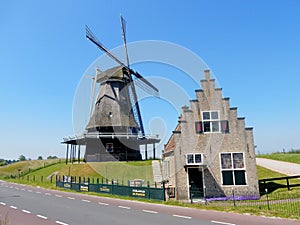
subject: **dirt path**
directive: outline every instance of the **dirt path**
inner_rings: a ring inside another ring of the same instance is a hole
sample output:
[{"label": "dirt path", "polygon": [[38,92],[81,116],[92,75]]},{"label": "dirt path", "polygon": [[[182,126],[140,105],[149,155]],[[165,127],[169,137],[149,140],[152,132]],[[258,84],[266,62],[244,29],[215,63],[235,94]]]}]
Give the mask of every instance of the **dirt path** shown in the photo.
[{"label": "dirt path", "polygon": [[261,166],[274,171],[284,174],[289,176],[300,175],[300,164],[286,162],[268,159],[262,158],[256,158],[257,165]]}]

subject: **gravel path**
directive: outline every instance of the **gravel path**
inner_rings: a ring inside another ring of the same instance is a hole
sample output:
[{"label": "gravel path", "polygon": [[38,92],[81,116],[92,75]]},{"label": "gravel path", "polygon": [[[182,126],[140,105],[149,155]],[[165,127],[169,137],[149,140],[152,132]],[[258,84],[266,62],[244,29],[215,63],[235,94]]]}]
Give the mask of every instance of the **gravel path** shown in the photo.
[{"label": "gravel path", "polygon": [[257,165],[261,166],[274,171],[284,174],[289,176],[300,175],[300,164],[286,162],[268,159],[262,158],[256,158]]}]

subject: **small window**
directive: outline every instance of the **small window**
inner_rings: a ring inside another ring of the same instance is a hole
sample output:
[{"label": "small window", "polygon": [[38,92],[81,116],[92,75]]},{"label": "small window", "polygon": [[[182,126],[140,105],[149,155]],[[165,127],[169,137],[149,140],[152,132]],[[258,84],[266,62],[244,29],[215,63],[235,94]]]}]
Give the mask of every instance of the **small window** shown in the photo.
[{"label": "small window", "polygon": [[197,164],[198,163],[202,163],[202,161],[201,154],[195,154],[195,163]]},{"label": "small window", "polygon": [[214,120],[218,120],[219,119],[218,112],[217,111],[213,111],[212,113],[211,111],[211,119]]},{"label": "small window", "polygon": [[194,162],[194,156],[192,154],[188,154],[190,155],[187,155],[187,163],[189,164],[193,164]]},{"label": "small window", "polygon": [[222,169],[230,169],[232,168],[232,164],[231,155],[230,153],[224,153],[226,154],[221,154],[221,161]]},{"label": "small window", "polygon": [[113,143],[107,143],[106,146],[106,151],[110,153],[114,152],[113,151]]},{"label": "small window", "polygon": [[210,120],[210,112],[203,112],[203,120]]},{"label": "small window", "polygon": [[192,154],[187,154],[186,157],[186,164],[189,165],[197,165],[202,164],[202,154],[196,153],[190,153]]},{"label": "small window", "polygon": [[222,171],[223,183],[223,185],[231,185],[235,184],[233,182],[233,173],[230,171]]}]

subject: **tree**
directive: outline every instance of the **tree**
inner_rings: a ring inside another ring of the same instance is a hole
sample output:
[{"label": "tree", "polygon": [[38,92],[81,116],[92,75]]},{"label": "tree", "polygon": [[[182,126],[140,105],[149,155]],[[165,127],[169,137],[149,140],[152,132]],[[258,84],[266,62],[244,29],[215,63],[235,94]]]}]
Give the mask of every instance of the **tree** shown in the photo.
[{"label": "tree", "polygon": [[19,160],[20,161],[26,161],[26,157],[24,155],[20,155]]},{"label": "tree", "polygon": [[38,156],[37,160],[43,160],[43,157],[42,156]]},{"label": "tree", "polygon": [[55,156],[48,156],[47,159],[57,159],[59,157]]}]

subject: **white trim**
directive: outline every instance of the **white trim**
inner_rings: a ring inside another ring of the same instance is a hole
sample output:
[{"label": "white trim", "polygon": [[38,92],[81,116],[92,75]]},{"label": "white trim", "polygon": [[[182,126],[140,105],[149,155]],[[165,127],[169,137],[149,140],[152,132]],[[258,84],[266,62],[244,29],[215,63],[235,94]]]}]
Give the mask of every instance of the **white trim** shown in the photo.
[{"label": "white trim", "polygon": [[[190,166],[195,165],[203,165],[203,153],[189,153],[185,154],[185,165],[192,165]],[[201,155],[201,162],[199,163],[195,163],[195,155]],[[189,163],[188,160],[188,155],[193,155],[193,163]]]},{"label": "white trim", "polygon": [[[202,111],[201,110],[202,124],[203,133],[222,133],[221,130],[222,130],[221,127],[220,110],[212,110],[208,111]],[[212,131],[212,122],[218,122],[219,128],[219,130],[217,131]],[[204,123],[206,122],[210,122],[210,131],[205,131],[204,127]],[[212,112],[217,112],[218,114],[218,119],[212,119],[211,116]],[[210,115],[210,119],[204,119],[203,113],[205,113],[208,112]]]},{"label": "white trim", "polygon": [[[220,168],[221,182],[221,186],[224,187],[230,187],[243,186],[248,186],[247,173],[246,166],[245,153],[243,152],[219,152],[219,158]],[[221,155],[223,154],[229,154],[231,155],[231,159],[232,167],[231,169],[223,169],[222,166],[222,162]],[[234,171],[245,171],[245,185],[236,185],[235,182],[235,176]],[[243,156],[243,161],[244,167],[242,168],[234,168],[233,155],[233,154],[237,154],[236,153],[242,154]],[[233,185],[224,185],[223,182],[223,177],[222,172],[224,171],[232,171],[233,177]]]}]

